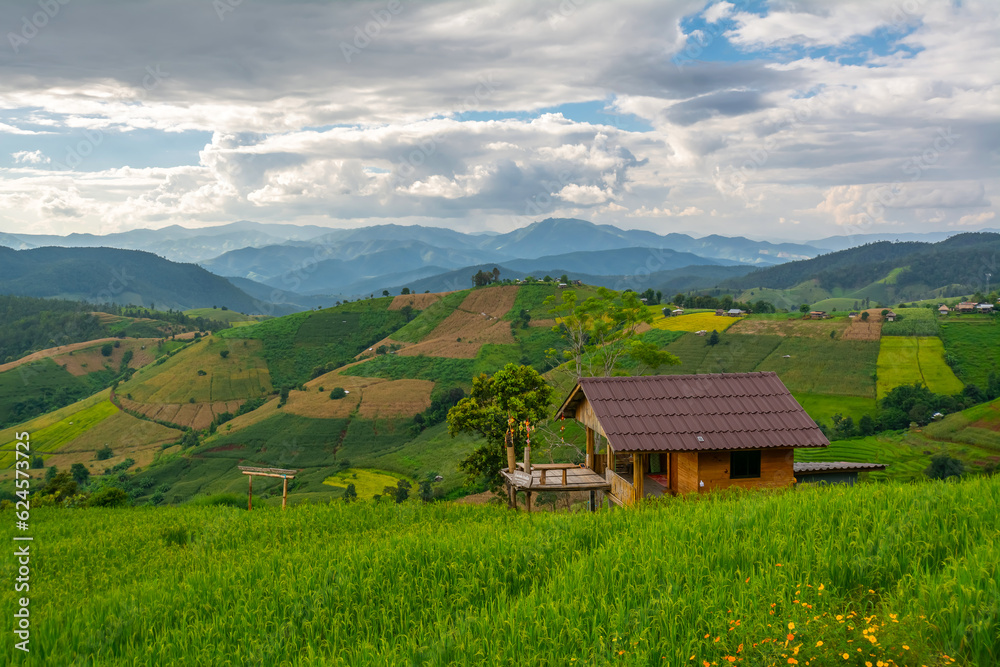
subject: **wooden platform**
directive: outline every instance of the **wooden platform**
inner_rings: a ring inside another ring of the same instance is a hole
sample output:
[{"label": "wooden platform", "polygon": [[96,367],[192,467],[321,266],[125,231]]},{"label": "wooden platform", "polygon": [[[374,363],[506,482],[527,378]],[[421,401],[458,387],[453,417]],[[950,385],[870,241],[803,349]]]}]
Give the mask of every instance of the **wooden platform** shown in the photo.
[{"label": "wooden platform", "polygon": [[[602,475],[598,474],[591,469],[582,467],[570,468],[566,470],[566,483],[562,484],[562,470],[555,471],[539,469],[539,467],[533,466],[530,484],[523,484],[519,478],[525,474],[519,472],[512,475],[505,470],[500,471],[506,482],[518,490],[537,492],[544,491],[559,492],[601,490],[606,491],[610,490],[611,486]],[[545,483],[542,484],[542,473],[546,471]]]}]

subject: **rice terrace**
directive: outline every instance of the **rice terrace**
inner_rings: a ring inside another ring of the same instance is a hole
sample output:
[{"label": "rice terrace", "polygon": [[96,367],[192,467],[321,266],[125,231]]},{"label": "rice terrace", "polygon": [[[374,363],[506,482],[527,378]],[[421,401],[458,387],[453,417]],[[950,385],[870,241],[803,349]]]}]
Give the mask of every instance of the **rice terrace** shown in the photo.
[{"label": "rice terrace", "polygon": [[824,2],[463,1],[24,0],[0,4],[0,171],[0,540],[0,610],[7,615],[0,665],[35,667],[273,666],[1000,667],[1000,134],[1000,2]]}]

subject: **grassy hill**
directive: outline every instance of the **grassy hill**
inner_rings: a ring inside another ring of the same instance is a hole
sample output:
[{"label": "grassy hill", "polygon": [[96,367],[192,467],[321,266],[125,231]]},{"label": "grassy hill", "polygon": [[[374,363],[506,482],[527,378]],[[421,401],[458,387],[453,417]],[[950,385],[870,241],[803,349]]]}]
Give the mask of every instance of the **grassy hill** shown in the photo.
[{"label": "grassy hill", "polygon": [[[107,360],[93,347],[38,362],[51,363],[39,375],[37,386],[51,392],[87,381],[84,371],[109,374],[129,349],[141,369],[114,389],[115,418],[92,424],[77,419],[69,447],[81,456],[53,461],[88,462],[113,426],[129,433],[145,423],[151,431],[138,434],[135,448],[120,440],[119,449],[128,450],[144,486],[136,499],[179,503],[210,494],[242,492],[246,482],[235,466],[242,463],[301,469],[295,488],[297,500],[330,500],[343,495],[345,474],[371,485],[384,474],[417,482],[442,476],[433,489],[440,498],[471,491],[456,464],[478,444],[470,438],[451,439],[440,420],[456,390],[469,391],[473,376],[494,372],[508,362],[527,363],[547,373],[562,398],[573,380],[555,368],[563,342],[543,301],[562,292],[553,284],[530,284],[363,300],[229,328],[195,342],[162,341],[142,351],[141,341],[125,339]],[[853,334],[861,324],[846,317],[806,321],[797,314],[754,315],[748,318],[716,317],[713,311],[689,311],[684,316],[663,318],[660,306],[649,306],[656,318],[642,338],[678,356],[681,365],[659,369],[663,373],[775,371],[813,418],[829,426],[837,414],[857,421],[877,413],[876,398],[895,386],[921,380],[936,392],[955,393],[972,379],[984,383],[991,359],[1000,354],[1000,338],[991,335],[996,320],[983,315],[944,321],[927,309],[900,309],[900,320]],[[812,455],[827,460],[849,457],[893,461],[888,478],[920,478],[932,452],[945,451],[971,463],[991,460],[974,442],[941,436],[929,447],[917,431],[848,441]],[[538,435],[538,455],[575,462],[582,433],[571,427],[564,432]],[[64,400],[77,400],[100,388],[85,386]],[[718,345],[696,331],[720,331]],[[274,493],[275,483],[262,482],[261,493]],[[348,391],[343,399],[330,398],[335,387]],[[593,288],[581,287],[580,299],[593,294]],[[21,388],[12,386],[5,396],[16,397]],[[196,440],[179,429],[196,429]],[[941,337],[904,334],[941,332]],[[184,437],[185,449],[173,446]]]},{"label": "grassy hill", "polygon": [[[1000,658],[1000,514],[1000,475],[961,482],[802,489],[662,500],[635,511],[523,514],[492,506],[361,502],[246,511],[230,507],[100,510],[32,508],[33,536],[47,556],[32,562],[32,584],[46,594],[31,598],[32,638],[45,652],[31,652],[25,664],[68,664],[81,654],[100,664],[640,664],[645,665],[806,664],[994,665]],[[8,586],[0,600],[11,609],[18,594]],[[9,541],[15,526],[6,521],[2,537]],[[81,582],[101,595],[80,594]]]},{"label": "grassy hill", "polygon": [[720,282],[720,287],[738,292],[745,298],[750,291],[780,307],[794,307],[799,303],[819,304],[827,310],[850,308],[849,303],[866,298],[883,305],[971,293],[980,288],[983,278],[980,271],[969,267],[985,266],[991,256],[1000,249],[1000,233],[968,233],[956,235],[937,243],[906,242],[900,243],[878,242],[764,269]]}]

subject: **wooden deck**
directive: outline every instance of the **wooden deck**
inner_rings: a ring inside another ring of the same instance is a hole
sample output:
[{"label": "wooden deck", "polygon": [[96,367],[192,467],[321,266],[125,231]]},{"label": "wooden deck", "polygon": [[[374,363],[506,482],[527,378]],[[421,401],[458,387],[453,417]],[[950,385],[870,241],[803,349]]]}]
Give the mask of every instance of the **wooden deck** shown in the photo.
[{"label": "wooden deck", "polygon": [[[611,485],[604,476],[598,474],[591,469],[582,467],[569,468],[565,471],[566,483],[562,481],[562,469],[555,473],[533,466],[530,484],[524,484],[526,474],[519,472],[512,475],[505,470],[500,471],[506,481],[516,489],[535,492],[544,491],[560,492],[600,490],[609,492]],[[545,474],[545,484],[541,483],[543,474]]]}]

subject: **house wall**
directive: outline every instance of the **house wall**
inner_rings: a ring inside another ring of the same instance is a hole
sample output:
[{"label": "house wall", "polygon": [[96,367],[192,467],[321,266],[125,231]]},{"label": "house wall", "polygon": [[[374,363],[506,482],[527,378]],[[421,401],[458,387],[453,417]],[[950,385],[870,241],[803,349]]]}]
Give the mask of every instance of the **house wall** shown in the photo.
[{"label": "house wall", "polygon": [[590,403],[585,399],[576,409],[574,416],[575,419],[586,427],[589,427],[606,439],[607,437],[594,412]]},{"label": "house wall", "polygon": [[[698,479],[695,483],[698,491],[705,492],[715,489],[723,489],[737,486],[746,488],[779,487],[789,486],[795,483],[793,468],[794,449],[790,448],[761,449],[761,474],[760,478],[738,479],[730,479],[730,451],[697,452],[693,453],[697,458],[697,473]],[[698,482],[704,482],[704,487],[698,486]]]},{"label": "house wall", "polygon": [[799,483],[828,484],[844,484],[850,486],[854,485],[858,476],[858,472],[838,472],[836,473],[808,474],[801,475],[795,480]]},{"label": "house wall", "polygon": [[671,452],[670,469],[671,481],[680,495],[699,491],[699,454],[695,452]]}]

